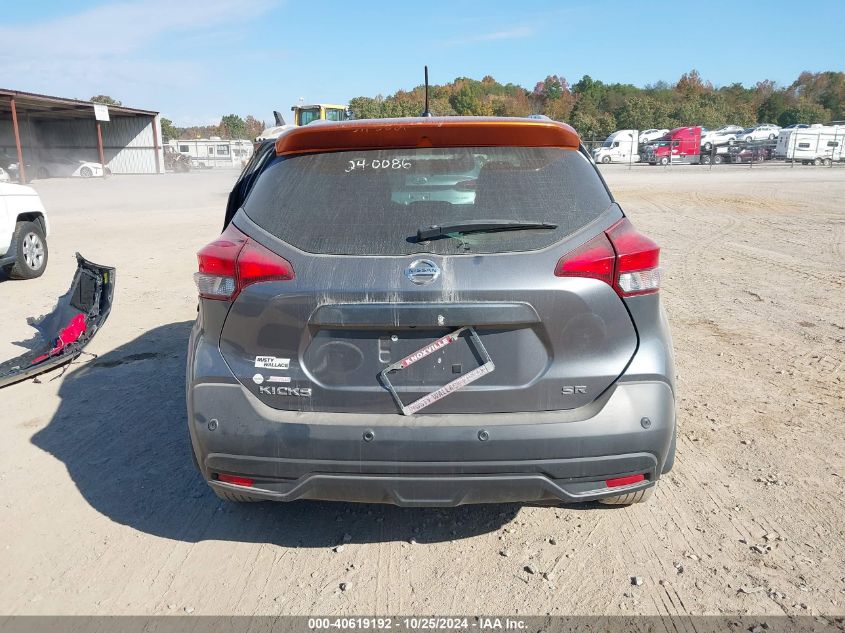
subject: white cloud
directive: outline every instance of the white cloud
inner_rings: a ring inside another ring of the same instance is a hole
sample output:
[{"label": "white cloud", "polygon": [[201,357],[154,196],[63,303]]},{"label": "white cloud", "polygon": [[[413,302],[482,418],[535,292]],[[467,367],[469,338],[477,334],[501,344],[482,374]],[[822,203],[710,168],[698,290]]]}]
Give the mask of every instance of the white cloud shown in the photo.
[{"label": "white cloud", "polygon": [[512,29],[490,33],[482,34],[469,38],[469,41],[492,41],[523,38],[532,36],[534,33],[534,29],[527,26],[520,26]]},{"label": "white cloud", "polygon": [[133,0],[87,9],[78,13],[33,24],[0,26],[0,66],[3,70],[2,87],[82,98],[101,93],[111,94],[128,105],[155,109],[159,97],[168,90],[202,84],[213,70],[213,60],[180,54],[179,43],[207,35],[230,43],[237,38],[240,27],[278,4],[279,0]]},{"label": "white cloud", "polygon": [[11,57],[14,51],[24,51],[28,54],[43,57],[62,55],[90,58],[105,55],[119,55],[138,50],[168,32],[195,31],[223,24],[251,19],[274,4],[274,0],[150,0],[127,2],[96,7],[80,13],[32,25],[0,27],[0,41],[4,42],[5,55]]},{"label": "white cloud", "polygon": [[469,35],[448,41],[447,44],[455,46],[481,42],[489,42],[527,38],[535,35],[535,28],[528,26],[519,26],[510,29]]}]

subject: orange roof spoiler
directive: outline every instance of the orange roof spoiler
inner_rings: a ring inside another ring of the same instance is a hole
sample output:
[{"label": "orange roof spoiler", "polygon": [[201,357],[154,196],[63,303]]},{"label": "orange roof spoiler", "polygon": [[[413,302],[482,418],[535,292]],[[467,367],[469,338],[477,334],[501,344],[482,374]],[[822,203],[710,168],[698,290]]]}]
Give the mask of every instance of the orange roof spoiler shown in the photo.
[{"label": "orange roof spoiler", "polygon": [[276,152],[279,156],[299,154],[354,150],[403,149],[431,147],[492,147],[497,146],[579,148],[579,136],[570,125],[548,120],[511,118],[443,117],[430,118],[380,119],[311,124],[284,132],[276,142]]}]

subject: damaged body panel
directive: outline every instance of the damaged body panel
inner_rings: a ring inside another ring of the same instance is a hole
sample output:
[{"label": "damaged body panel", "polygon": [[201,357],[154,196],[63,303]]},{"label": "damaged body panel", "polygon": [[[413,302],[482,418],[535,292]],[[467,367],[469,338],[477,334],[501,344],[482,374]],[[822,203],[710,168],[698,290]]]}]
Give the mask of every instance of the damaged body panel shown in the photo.
[{"label": "damaged body panel", "polygon": [[28,379],[66,364],[77,358],[104,323],[110,312],[114,295],[115,269],[90,262],[77,253],[77,268],[68,292],[61,296],[52,312],[30,323],[37,331],[36,335],[24,344],[29,349],[25,354],[0,363],[0,388]]}]

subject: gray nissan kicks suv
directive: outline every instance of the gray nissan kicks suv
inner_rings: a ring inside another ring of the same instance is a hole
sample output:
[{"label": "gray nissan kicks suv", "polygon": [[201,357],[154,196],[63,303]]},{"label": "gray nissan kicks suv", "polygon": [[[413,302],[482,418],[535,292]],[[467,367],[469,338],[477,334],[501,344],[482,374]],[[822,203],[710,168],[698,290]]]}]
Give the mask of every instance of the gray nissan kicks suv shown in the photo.
[{"label": "gray nissan kicks suv", "polygon": [[660,475],[672,467],[675,449],[674,367],[670,337],[659,297],[659,246],[635,230],[618,206],[572,128],[549,120],[451,117],[321,123],[293,129],[259,149],[231,193],[224,232],[198,253],[199,314],[190,339],[187,373],[188,425],[198,468],[219,497],[233,501],[316,499],[435,506],[493,502],[572,502],[597,500],[626,505],[647,498]]}]

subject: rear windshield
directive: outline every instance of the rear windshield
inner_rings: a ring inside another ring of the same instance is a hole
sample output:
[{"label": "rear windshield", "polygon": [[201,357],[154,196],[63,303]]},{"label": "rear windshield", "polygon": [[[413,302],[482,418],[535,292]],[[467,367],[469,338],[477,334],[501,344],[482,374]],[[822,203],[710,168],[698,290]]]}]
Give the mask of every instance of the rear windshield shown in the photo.
[{"label": "rear windshield", "polygon": [[[591,163],[578,151],[550,148],[481,148],[389,150],[325,153],[278,159],[260,175],[243,208],[256,224],[293,246],[307,252],[326,254],[377,255],[489,253],[541,249],[560,240],[595,220],[612,203],[609,195]],[[556,223],[557,228],[479,233],[452,233],[446,237],[418,242],[417,229],[480,220]]]}]

